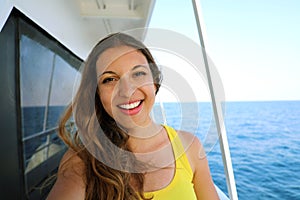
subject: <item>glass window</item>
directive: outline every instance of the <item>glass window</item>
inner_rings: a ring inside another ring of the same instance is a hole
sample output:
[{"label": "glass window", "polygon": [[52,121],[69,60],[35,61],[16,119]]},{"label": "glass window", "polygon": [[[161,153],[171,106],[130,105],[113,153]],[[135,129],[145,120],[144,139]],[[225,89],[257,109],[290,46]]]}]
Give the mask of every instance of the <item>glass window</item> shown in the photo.
[{"label": "glass window", "polygon": [[47,128],[51,128],[56,126],[60,115],[63,110],[64,110],[65,106],[71,102],[73,94],[73,90],[75,79],[78,73],[78,71],[76,70],[68,63],[63,59],[60,56],[56,55],[55,60],[55,67],[53,71],[53,76],[50,96],[49,101],[49,107],[47,119],[48,119],[47,124]]},{"label": "glass window", "polygon": [[33,133],[35,133],[43,131],[43,123],[45,112],[45,108],[47,104],[47,99],[49,91],[49,87],[51,76],[53,61],[54,53],[50,50],[41,45],[35,41],[29,38],[25,35],[22,35],[20,42],[20,84],[21,102],[23,126],[22,128],[23,132],[23,137],[27,137]]},{"label": "glass window", "polygon": [[30,193],[37,184],[50,173],[49,168],[44,166],[54,166],[52,162],[48,164],[50,158],[65,149],[64,145],[57,135],[57,131],[58,121],[66,106],[71,102],[74,83],[77,76],[80,76],[78,69],[82,61],[75,56],[58,43],[44,35],[44,32],[40,31],[21,21],[19,42],[20,58],[20,88],[22,136],[23,144],[26,193]]}]

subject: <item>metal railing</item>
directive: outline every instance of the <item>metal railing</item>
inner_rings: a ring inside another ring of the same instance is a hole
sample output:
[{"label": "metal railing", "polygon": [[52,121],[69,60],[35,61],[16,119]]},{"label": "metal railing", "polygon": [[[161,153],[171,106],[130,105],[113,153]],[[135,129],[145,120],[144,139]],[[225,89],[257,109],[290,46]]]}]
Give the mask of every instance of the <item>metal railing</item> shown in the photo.
[{"label": "metal railing", "polygon": [[[24,170],[26,194],[27,193],[29,197],[35,193],[39,192],[38,188],[46,182],[47,178],[56,170],[59,164],[61,158],[66,150],[66,146],[62,143],[58,143],[58,137],[54,137],[58,128],[53,128],[48,130],[40,132],[30,136],[23,138],[23,144],[26,148],[26,143],[32,142],[37,143],[37,148],[30,152],[25,152],[29,154],[29,158],[24,157],[25,161],[24,164],[25,172]],[[41,139],[45,139],[45,142],[41,142]],[[49,138],[49,140],[46,139]]]},{"label": "metal railing", "polygon": [[205,46],[201,25],[200,4],[200,0],[192,0],[195,18],[196,20],[199,38],[202,49],[202,54],[204,61],[209,88],[211,96],[216,126],[219,136],[220,145],[220,149],[222,153],[222,156],[227,185],[229,196],[231,200],[238,200],[237,192],[232,165],[229,147],[228,142],[227,135],[223,118],[222,108],[220,100],[216,98],[214,85],[213,82],[207,56]]}]

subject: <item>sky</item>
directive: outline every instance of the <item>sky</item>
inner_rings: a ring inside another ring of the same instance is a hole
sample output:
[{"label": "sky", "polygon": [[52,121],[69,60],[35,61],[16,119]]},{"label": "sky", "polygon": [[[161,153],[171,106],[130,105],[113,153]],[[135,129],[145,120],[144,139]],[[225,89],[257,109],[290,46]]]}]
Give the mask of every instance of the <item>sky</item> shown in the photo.
[{"label": "sky", "polygon": [[[300,100],[300,28],[299,24],[300,18],[300,0],[200,0],[203,21],[201,26],[204,30],[206,48],[209,56],[212,60],[221,78],[225,93],[225,97],[227,101],[255,101],[290,100]],[[184,0],[156,0],[156,2],[149,26],[153,28],[162,28],[172,30],[184,35],[194,41],[198,42],[196,23],[194,19],[192,1]],[[185,78],[189,79],[188,73]]]}]

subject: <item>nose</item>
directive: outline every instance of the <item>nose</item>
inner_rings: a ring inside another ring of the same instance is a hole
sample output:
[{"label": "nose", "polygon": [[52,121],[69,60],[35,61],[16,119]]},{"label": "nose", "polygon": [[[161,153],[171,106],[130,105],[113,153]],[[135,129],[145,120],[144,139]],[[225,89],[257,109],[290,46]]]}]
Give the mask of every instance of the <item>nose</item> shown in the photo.
[{"label": "nose", "polygon": [[128,76],[124,76],[119,80],[118,89],[118,94],[123,97],[130,98],[133,93],[135,89],[135,86],[134,85]]}]

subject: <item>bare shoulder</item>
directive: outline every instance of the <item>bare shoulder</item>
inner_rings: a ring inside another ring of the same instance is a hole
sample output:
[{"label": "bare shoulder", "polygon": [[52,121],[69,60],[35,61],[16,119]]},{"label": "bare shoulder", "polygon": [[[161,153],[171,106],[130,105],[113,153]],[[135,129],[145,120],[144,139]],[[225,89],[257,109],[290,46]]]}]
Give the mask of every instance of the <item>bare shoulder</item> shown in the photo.
[{"label": "bare shoulder", "polygon": [[60,164],[59,168],[59,172],[63,172],[70,173],[74,172],[79,173],[84,171],[84,163],[81,159],[77,154],[77,153],[72,150],[73,149],[68,149],[62,158]]},{"label": "bare shoulder", "polygon": [[177,131],[180,138],[185,149],[186,154],[190,163],[190,165],[193,171],[194,175],[193,179],[194,189],[196,193],[197,199],[219,199],[212,179],[210,173],[209,167],[204,148],[201,143],[197,136],[185,131]]},{"label": "bare shoulder", "polygon": [[[181,131],[177,131],[178,134],[184,147],[184,149],[189,150],[187,151],[192,151],[192,153],[197,153],[198,156],[200,156],[199,152],[200,153],[204,153],[204,149],[200,140],[197,136],[189,132],[184,131],[180,130]],[[203,156],[205,156],[204,154]]]},{"label": "bare shoulder", "polygon": [[201,158],[205,158],[206,154],[205,155],[205,151],[199,138],[195,135],[189,132],[180,130],[181,131],[177,131],[178,134],[181,140],[182,144],[184,148],[190,163],[192,170],[195,171],[196,166]]},{"label": "bare shoulder", "polygon": [[69,149],[64,155],[61,160],[59,168],[57,174],[57,179],[53,187],[48,196],[47,200],[51,200],[53,199],[57,200],[62,199],[84,199],[85,193],[85,166],[82,160],[81,159],[74,151]]}]

